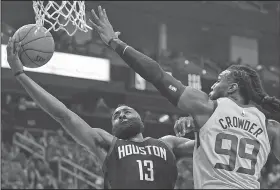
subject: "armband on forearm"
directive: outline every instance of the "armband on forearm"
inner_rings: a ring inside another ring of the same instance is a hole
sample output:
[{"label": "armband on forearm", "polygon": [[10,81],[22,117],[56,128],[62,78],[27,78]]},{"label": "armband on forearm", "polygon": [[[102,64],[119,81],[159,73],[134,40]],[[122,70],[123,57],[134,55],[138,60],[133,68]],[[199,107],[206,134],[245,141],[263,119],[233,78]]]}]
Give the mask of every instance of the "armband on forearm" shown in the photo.
[{"label": "armband on forearm", "polygon": [[137,73],[146,80],[154,85],[161,93],[164,96],[173,104],[177,106],[179,99],[185,88],[185,87],[181,82],[177,80],[173,77],[165,72],[159,65],[158,63],[149,57],[129,46],[125,43],[118,39],[115,39],[110,42],[110,46],[114,49],[125,62],[128,65]]},{"label": "armband on forearm", "polygon": [[168,99],[173,105],[177,106],[179,100],[186,87],[179,81],[167,73],[164,72],[161,79],[157,80],[154,84],[154,85],[162,95]]}]

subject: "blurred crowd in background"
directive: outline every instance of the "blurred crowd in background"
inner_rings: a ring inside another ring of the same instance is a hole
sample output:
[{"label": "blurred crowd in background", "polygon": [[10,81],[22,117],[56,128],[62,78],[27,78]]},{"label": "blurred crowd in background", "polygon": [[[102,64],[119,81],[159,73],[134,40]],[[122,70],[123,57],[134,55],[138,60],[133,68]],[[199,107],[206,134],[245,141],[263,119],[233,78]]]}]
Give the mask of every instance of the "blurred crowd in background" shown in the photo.
[{"label": "blurred crowd in background", "polygon": [[[37,142],[46,148],[46,158],[44,159],[38,157],[37,155],[8,142],[2,142],[2,155],[1,159],[2,163],[2,188],[6,189],[74,189],[78,188],[83,189],[91,189],[86,183],[79,182],[75,186],[73,176],[67,175],[63,176],[62,180],[58,180],[58,168],[57,166],[59,158],[64,157],[70,160],[93,173],[98,174],[100,177],[102,174],[100,166],[93,156],[76,143],[72,141],[66,140],[63,134],[63,131],[59,130],[56,136],[54,132],[49,133],[45,131],[41,134],[42,136],[38,138],[33,137],[26,129],[22,134],[31,140]],[[93,182],[100,186],[103,182],[102,177],[96,180],[88,178]],[[28,144],[28,142],[21,142],[24,144]]]},{"label": "blurred crowd in background", "polygon": [[[143,4],[103,2],[113,25],[122,32],[122,39],[140,51],[156,60],[175,77],[187,85],[192,85],[189,74],[194,74],[200,77],[195,83],[200,82],[196,86],[208,93],[211,86],[215,81],[218,73],[232,64],[246,64],[242,56],[235,60],[230,60],[222,51],[230,40],[224,36],[243,34],[248,37],[253,36],[259,39],[260,61],[255,65],[249,65],[258,70],[262,78],[266,92],[279,98],[279,82],[280,70],[277,58],[279,50],[276,43],[278,39],[276,31],[267,31],[272,28],[262,14],[275,15],[272,4],[271,13],[260,13],[250,8],[242,10],[227,7],[226,3],[219,5],[202,2],[188,2],[189,11],[181,6],[183,13],[179,11],[172,13],[172,10],[180,9],[180,4],[176,9],[170,4],[166,5],[154,3]],[[47,116],[25,92],[12,79],[8,70],[1,69],[1,77],[3,85],[1,96],[1,123],[2,127],[1,158],[2,169],[1,182],[2,189],[77,189],[98,189],[103,187],[102,165],[93,153],[89,152],[75,142],[51,117]],[[100,127],[110,132],[111,128],[110,121],[111,113],[118,104],[127,104],[134,107],[140,114],[146,126],[146,131],[145,135],[155,137],[172,134],[174,123],[182,114],[168,106],[164,107],[167,101],[160,102],[161,98],[157,93],[153,99],[146,94],[156,93],[154,88],[146,86],[145,90],[136,91],[137,95],[133,94],[127,89],[129,78],[127,74],[131,71],[115,53],[101,42],[95,32],[84,33],[80,32],[70,38],[64,31],[52,32],[55,42],[55,51],[94,57],[100,57],[110,60],[111,68],[111,81],[105,84],[100,82],[104,89],[91,85],[92,91],[83,89],[78,92],[76,86],[70,87],[67,91],[60,86],[54,89],[52,85],[42,85],[69,108],[78,114],[93,127]],[[22,25],[35,22],[31,1],[17,2],[19,13],[15,16],[6,10],[16,9],[12,1],[5,1],[2,8],[3,14],[1,25],[1,38],[2,44],[6,44],[10,36]],[[271,154],[260,176],[261,189],[280,189],[280,162]],[[176,189],[193,189],[192,168],[192,159],[183,159],[178,161],[179,176],[176,185]],[[226,10],[233,26],[219,24],[223,18],[216,15],[217,23],[214,19],[211,26],[209,19],[199,26],[202,17],[197,19],[200,8],[204,12],[211,9],[205,19]],[[106,85],[118,82],[118,80],[124,83],[125,88],[115,87],[124,91],[120,93],[109,93]],[[170,46],[165,45],[154,39],[159,36],[163,39],[168,37]],[[159,35],[153,29],[159,22],[167,25],[161,25]],[[269,117],[280,121],[280,113]],[[47,77],[39,75],[34,77],[40,81]],[[72,91],[76,91],[77,96],[71,98]],[[186,137],[193,139],[194,135],[190,133]],[[91,1],[93,7],[100,3]],[[131,14],[131,22],[127,16],[127,14]],[[175,23],[180,23],[180,31]],[[171,35],[166,34],[166,26]],[[242,5],[233,2],[227,4]],[[235,14],[230,18],[230,11]],[[220,8],[213,12],[215,6]],[[243,14],[244,19],[235,19],[235,17],[242,18]],[[261,23],[267,26],[257,26]],[[255,18],[257,20],[251,20],[247,18]],[[245,21],[239,25],[235,23]],[[149,7],[150,12],[144,8]],[[257,27],[260,31],[254,31]],[[152,43],[152,39],[158,42]],[[184,18],[184,14],[189,15]],[[248,29],[243,29],[248,25]]]}]

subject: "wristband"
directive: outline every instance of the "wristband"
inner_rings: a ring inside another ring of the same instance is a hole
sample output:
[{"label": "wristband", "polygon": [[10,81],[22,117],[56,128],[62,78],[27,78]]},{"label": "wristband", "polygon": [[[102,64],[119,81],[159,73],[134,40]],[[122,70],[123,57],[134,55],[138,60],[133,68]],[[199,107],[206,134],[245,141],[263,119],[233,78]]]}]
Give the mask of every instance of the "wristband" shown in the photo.
[{"label": "wristband", "polygon": [[22,70],[17,72],[14,74],[15,77],[20,75],[21,74],[25,72]]},{"label": "wristband", "polygon": [[128,47],[131,47],[127,45],[124,49],[122,54],[124,55],[125,52]]}]

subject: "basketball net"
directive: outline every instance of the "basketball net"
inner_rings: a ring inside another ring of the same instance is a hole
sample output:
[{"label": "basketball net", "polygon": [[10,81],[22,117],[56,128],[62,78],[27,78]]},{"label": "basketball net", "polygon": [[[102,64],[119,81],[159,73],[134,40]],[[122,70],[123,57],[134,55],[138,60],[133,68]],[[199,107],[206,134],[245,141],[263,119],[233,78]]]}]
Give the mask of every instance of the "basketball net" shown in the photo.
[{"label": "basketball net", "polygon": [[[91,30],[93,29],[87,25],[85,15],[85,2],[83,1],[33,1],[33,7],[35,14],[36,25],[39,26],[44,26],[45,23],[49,23],[50,27],[48,27],[46,32],[49,32],[50,30],[59,31],[57,30],[62,30],[66,31],[69,36],[73,36],[76,32],[78,30],[80,30],[84,32],[88,32],[89,28]],[[66,27],[69,23],[73,25],[74,26],[74,30],[70,32]]]}]

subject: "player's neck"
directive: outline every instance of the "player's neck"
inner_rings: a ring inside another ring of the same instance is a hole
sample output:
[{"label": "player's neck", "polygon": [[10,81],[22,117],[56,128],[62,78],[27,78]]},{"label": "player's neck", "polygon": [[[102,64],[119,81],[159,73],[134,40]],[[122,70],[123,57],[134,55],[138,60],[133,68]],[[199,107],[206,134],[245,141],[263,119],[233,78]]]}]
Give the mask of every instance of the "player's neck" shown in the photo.
[{"label": "player's neck", "polygon": [[230,98],[234,101],[239,105],[246,105],[247,104],[243,97],[240,97],[242,96],[235,94],[237,95],[232,95],[228,97]]},{"label": "player's neck", "polygon": [[129,139],[131,141],[140,142],[144,140],[142,133],[140,133],[135,136]]}]

